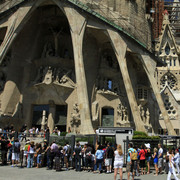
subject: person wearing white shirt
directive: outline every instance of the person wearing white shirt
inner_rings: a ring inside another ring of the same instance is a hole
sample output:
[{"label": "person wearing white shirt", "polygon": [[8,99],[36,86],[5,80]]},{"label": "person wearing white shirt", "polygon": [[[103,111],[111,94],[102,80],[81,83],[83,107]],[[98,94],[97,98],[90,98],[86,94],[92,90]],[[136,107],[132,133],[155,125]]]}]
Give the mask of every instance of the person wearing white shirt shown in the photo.
[{"label": "person wearing white shirt", "polygon": [[171,149],[170,151],[169,149],[169,170],[167,178],[167,180],[171,180],[171,176],[173,173],[175,180],[179,180],[179,179],[176,175],[174,168],[174,156]]},{"label": "person wearing white shirt", "polygon": [[180,173],[179,168],[179,153],[177,148],[175,151],[174,161],[177,169],[177,173],[179,174]]},{"label": "person wearing white shirt", "polygon": [[121,180],[122,180],[123,176],[123,171],[122,170],[124,161],[123,163],[123,159],[124,157],[123,154],[122,147],[119,143],[119,145],[117,145],[117,149],[114,153],[115,158],[114,165],[114,180],[116,180],[117,174],[119,169],[120,179]]},{"label": "person wearing white shirt", "polygon": [[158,144],[158,149],[159,147],[158,154],[158,163],[159,173],[161,174],[162,173],[163,159],[163,150],[161,144]]}]

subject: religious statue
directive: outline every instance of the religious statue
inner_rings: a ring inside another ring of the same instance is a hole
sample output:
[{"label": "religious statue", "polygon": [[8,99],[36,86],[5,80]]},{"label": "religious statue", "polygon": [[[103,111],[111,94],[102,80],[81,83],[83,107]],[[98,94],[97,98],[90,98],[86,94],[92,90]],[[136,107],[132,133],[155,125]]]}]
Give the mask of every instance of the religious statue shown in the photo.
[{"label": "religious statue", "polygon": [[45,126],[47,125],[46,118],[46,112],[47,111],[43,110],[42,116],[41,129],[44,130],[45,130]]},{"label": "religious statue", "polygon": [[150,113],[148,108],[147,107],[146,114],[146,124],[149,125],[150,123]]},{"label": "religious statue", "polygon": [[53,74],[52,76],[53,72],[51,67],[48,67],[48,70],[43,81],[43,83],[47,84],[51,84],[53,80]]},{"label": "religious statue", "polygon": [[73,128],[73,131],[76,132],[76,130],[80,125],[81,124],[80,115],[79,107],[77,103],[76,102],[73,106],[73,112],[71,114],[71,118],[70,123]]},{"label": "religious statue", "polygon": [[118,119],[117,124],[122,125],[127,125],[129,122],[128,110],[127,107],[124,106],[120,103],[117,109],[117,111]]}]

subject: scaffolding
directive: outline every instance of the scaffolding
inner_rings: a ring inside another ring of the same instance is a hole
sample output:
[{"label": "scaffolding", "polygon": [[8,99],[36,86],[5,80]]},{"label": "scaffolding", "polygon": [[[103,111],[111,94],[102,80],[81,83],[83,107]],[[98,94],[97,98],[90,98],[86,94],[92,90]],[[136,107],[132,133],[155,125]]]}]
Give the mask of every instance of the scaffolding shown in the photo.
[{"label": "scaffolding", "polygon": [[165,5],[165,10],[166,8],[169,14],[170,25],[174,34],[175,37],[180,40],[180,0],[174,0],[174,2],[166,2]]},{"label": "scaffolding", "polygon": [[171,27],[177,42],[178,43],[180,44],[180,0],[147,0],[147,8],[151,15],[153,19],[152,29],[154,40],[158,38],[161,32],[163,19],[163,13],[166,9],[168,11],[170,24]]}]

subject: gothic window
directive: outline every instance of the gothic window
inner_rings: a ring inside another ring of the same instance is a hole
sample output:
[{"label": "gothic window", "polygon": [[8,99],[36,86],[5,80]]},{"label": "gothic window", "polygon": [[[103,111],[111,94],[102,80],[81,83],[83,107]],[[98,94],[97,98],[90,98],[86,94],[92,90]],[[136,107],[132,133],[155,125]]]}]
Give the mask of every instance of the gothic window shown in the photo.
[{"label": "gothic window", "polygon": [[172,89],[176,89],[177,87],[177,81],[174,75],[170,73],[166,73],[161,79],[160,84],[162,89],[165,85],[167,85]]},{"label": "gothic window", "polygon": [[167,55],[171,54],[170,53],[170,47],[168,43],[167,42],[165,49],[166,56]]},{"label": "gothic window", "polygon": [[102,127],[114,127],[114,109],[112,108],[111,108],[106,107],[102,108]]},{"label": "gothic window", "polygon": [[140,99],[147,99],[148,97],[148,91],[147,87],[143,86],[139,86],[137,90],[137,98]]}]

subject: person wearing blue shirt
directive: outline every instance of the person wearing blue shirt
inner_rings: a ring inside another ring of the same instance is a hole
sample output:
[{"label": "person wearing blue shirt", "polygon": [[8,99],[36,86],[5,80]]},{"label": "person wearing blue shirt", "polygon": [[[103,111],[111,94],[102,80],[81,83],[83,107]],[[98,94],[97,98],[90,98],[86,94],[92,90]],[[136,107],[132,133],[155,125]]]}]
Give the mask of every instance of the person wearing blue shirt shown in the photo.
[{"label": "person wearing blue shirt", "polygon": [[95,154],[95,163],[94,172],[96,172],[97,168],[97,164],[99,167],[99,173],[101,173],[102,165],[102,163],[104,159],[104,150],[103,152],[102,147],[100,144]]},{"label": "person wearing blue shirt", "polygon": [[[128,180],[130,179],[130,171],[132,174],[132,170],[131,166],[132,162],[131,161],[131,153],[135,151],[132,144],[130,142],[128,145],[128,149],[127,160],[127,164],[126,169],[128,176]],[[134,179],[134,176],[133,177]]]}]

